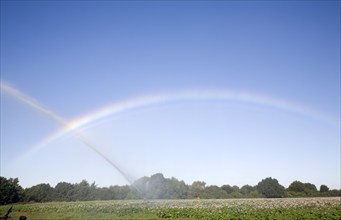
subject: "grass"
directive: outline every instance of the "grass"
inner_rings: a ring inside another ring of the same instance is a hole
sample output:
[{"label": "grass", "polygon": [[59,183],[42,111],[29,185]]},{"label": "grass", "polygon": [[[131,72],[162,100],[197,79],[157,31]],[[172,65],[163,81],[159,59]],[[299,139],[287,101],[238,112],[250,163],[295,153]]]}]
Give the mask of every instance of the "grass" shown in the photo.
[{"label": "grass", "polygon": [[[111,201],[64,202],[39,203],[19,204],[13,204],[13,211],[11,215],[12,219],[18,219],[22,215],[27,216],[28,220],[39,219],[112,219],[186,219],[190,220],[199,219],[337,219],[341,219],[341,197],[335,197],[333,198],[302,198],[270,199],[238,199],[216,200],[133,200]],[[0,216],[3,216],[12,205],[0,206]]]}]

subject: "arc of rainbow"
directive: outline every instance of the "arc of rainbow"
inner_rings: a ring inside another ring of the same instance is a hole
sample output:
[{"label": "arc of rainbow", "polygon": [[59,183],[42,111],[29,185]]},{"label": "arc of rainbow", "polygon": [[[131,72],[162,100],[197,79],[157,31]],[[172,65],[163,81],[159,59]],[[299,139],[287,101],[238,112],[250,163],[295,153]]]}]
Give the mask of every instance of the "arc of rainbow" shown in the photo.
[{"label": "arc of rainbow", "polygon": [[24,154],[26,156],[35,152],[55,141],[60,138],[70,135],[77,135],[80,133],[80,129],[111,116],[133,110],[180,101],[206,100],[229,101],[235,101],[270,107],[306,116],[325,123],[336,126],[340,125],[340,120],[327,115],[310,109],[304,106],[283,100],[277,99],[262,95],[251,93],[232,91],[215,91],[211,90],[203,91],[186,91],[171,93],[156,94],[147,96],[143,96],[112,104],[99,109],[69,122],[41,105],[41,104],[5,83],[1,81],[1,89],[15,96],[36,109],[50,116],[65,127],[54,133],[32,147],[29,151]]},{"label": "arc of rainbow", "polygon": [[32,153],[44,147],[62,137],[73,134],[73,132],[114,115],[144,108],[181,101],[206,100],[229,101],[235,101],[252,104],[266,106],[302,115],[333,125],[339,126],[339,120],[325,114],[318,112],[297,104],[295,104],[282,100],[254,94],[242,92],[224,91],[211,91],[188,91],[173,93],[168,93],[144,96],[113,104],[106,106],[76,119],[68,123],[65,127],[49,136],[35,146],[29,151]]},{"label": "arc of rainbow", "polygon": [[133,179],[129,176],[115,163],[101,150],[100,150],[99,146],[92,142],[86,137],[81,133],[78,127],[74,127],[66,120],[40,103],[36,100],[11,86],[7,83],[1,81],[0,86],[1,90],[9,94],[23,102],[39,112],[40,112],[50,117],[63,126],[68,130],[72,131],[75,138],[76,138],[84,144],[91,149],[118,171],[125,179],[125,180],[131,184],[133,183]]}]

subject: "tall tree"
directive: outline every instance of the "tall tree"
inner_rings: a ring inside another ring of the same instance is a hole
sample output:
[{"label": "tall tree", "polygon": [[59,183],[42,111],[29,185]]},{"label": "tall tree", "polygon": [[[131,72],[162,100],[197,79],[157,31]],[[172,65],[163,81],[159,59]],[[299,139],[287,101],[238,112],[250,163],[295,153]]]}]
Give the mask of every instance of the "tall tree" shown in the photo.
[{"label": "tall tree", "polygon": [[69,183],[63,182],[59,182],[55,187],[55,191],[57,195],[56,195],[58,200],[63,201],[70,201],[74,200],[74,185]]},{"label": "tall tree", "polygon": [[303,183],[299,181],[296,180],[290,184],[288,188],[288,194],[289,192],[290,196],[299,197],[313,196],[317,196],[319,194],[315,185],[310,183]]},{"label": "tall tree", "polygon": [[285,188],[277,182],[279,180],[269,177],[265,179],[264,179],[258,183],[257,188],[257,189],[264,197],[271,198],[277,198],[284,197],[284,192]]},{"label": "tall tree", "polygon": [[23,200],[23,190],[21,186],[20,187],[19,182],[18,178],[11,179],[13,178],[7,179],[4,177],[0,177],[0,205],[19,202]]},{"label": "tall tree", "polygon": [[249,185],[245,185],[241,187],[240,190],[239,190],[241,194],[245,197],[252,197],[250,196],[253,191],[254,191],[254,187],[253,187]]},{"label": "tall tree", "polygon": [[90,184],[85,180],[83,180],[79,183],[74,185],[74,194],[75,200],[80,200],[82,201],[88,200],[92,199],[90,197],[91,193]]},{"label": "tall tree", "polygon": [[293,182],[289,185],[288,190],[294,192],[304,192],[305,188],[304,182],[303,184],[302,182],[296,180],[296,181]]},{"label": "tall tree", "polygon": [[320,192],[324,193],[322,192],[328,192],[329,190],[329,188],[325,185],[321,185],[320,188]]},{"label": "tall tree", "polygon": [[232,186],[228,185],[225,185],[221,186],[221,190],[222,188],[225,192],[226,191],[227,194],[230,194],[234,192],[234,188]]},{"label": "tall tree", "polygon": [[225,191],[219,187],[214,185],[210,186],[209,186],[205,188],[205,193],[206,197],[204,198],[209,199],[224,199],[228,197],[227,193],[225,192],[227,191]]},{"label": "tall tree", "polygon": [[25,196],[27,201],[43,202],[47,202],[54,201],[56,197],[56,195],[54,189],[49,184],[41,183],[43,184],[39,184],[26,189],[25,190]]}]

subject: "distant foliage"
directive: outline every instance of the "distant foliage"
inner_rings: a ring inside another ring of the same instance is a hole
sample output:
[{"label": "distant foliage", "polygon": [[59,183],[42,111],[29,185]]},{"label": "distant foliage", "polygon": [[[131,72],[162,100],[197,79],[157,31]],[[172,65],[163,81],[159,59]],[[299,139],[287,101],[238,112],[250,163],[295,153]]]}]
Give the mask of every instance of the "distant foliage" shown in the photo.
[{"label": "distant foliage", "polygon": [[[287,190],[288,195],[291,197],[308,197],[322,196],[324,195],[319,192],[318,192],[316,187],[314,184],[308,183],[303,183],[299,181],[296,180],[290,184]],[[321,185],[322,189],[324,189],[324,187],[322,187],[326,185]]]},{"label": "distant foliage", "polygon": [[0,205],[3,205],[11,203],[21,202],[23,199],[23,190],[21,186],[20,187],[19,182],[18,178],[11,179],[13,178],[7,179],[4,177],[0,177]]},{"label": "distant foliage", "polygon": [[44,183],[40,184],[24,189],[20,186],[18,178],[12,179],[7,179],[4,177],[0,177],[0,205],[19,202],[40,202],[63,201],[80,201],[103,200],[147,199],[215,199],[238,198],[259,198],[264,197],[268,198],[287,197],[296,197],[341,196],[341,190],[331,190],[325,185],[321,185],[319,192],[314,184],[308,183],[303,183],[299,181],[293,181],[286,190],[276,179],[269,177],[264,179],[255,186],[245,185],[240,188],[237,186],[224,185],[220,187],[212,185],[208,186],[202,181],[195,181],[190,185],[173,177],[171,178],[166,178],[160,173],[147,177],[143,177],[137,180],[130,186],[120,186],[116,185],[108,187],[98,187],[94,182],[90,184],[84,179],[79,183],[72,184],[65,182],[60,182],[54,187]]},{"label": "distant foliage", "polygon": [[43,202],[48,202],[53,201],[57,198],[55,194],[55,189],[53,188],[48,184],[41,183],[30,188],[25,189],[24,194],[25,192],[25,199],[26,201]]},{"label": "distant foliage", "polygon": [[321,185],[320,187],[320,191],[321,193],[325,193],[329,191],[329,188],[325,185]]},{"label": "distant foliage", "polygon": [[279,184],[277,179],[274,179],[270,177],[269,177],[265,179],[258,183],[257,188],[257,189],[264,197],[269,198],[280,198],[284,197],[285,188],[281,185]]},{"label": "distant foliage", "polygon": [[150,199],[184,199],[188,198],[188,194],[189,188],[183,181],[180,181],[175,178],[167,179],[169,178],[164,178],[163,174],[158,173],[153,175],[150,177],[143,177],[133,183],[132,188],[133,192],[137,198]]}]

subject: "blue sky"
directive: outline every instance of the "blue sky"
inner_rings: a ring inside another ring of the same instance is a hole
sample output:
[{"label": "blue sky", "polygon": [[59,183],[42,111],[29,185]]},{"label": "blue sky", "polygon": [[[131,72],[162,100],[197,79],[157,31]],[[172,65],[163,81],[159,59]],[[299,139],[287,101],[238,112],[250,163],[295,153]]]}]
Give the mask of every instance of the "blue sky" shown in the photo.
[{"label": "blue sky", "polygon": [[[54,112],[70,121],[107,106],[142,97],[196,91],[201,94],[207,91],[246,93],[252,96],[281,100],[291,106],[300,106],[332,119],[333,123],[318,119],[305,111],[296,112],[258,102],[252,102],[238,99],[224,100],[208,98],[159,103],[128,110],[81,128],[83,133],[130,176],[136,178],[161,172],[167,177],[175,176],[189,184],[196,180],[203,180],[209,185],[255,185],[263,178],[271,176],[287,187],[294,180],[327,185],[332,188],[340,188],[340,1],[284,1],[278,2],[262,1],[164,2],[146,1],[118,2],[104,1],[74,2],[58,1],[1,1],[1,80],[32,97]],[[61,181],[78,182],[84,179],[102,186],[127,183],[123,177],[105,161],[70,134],[59,138],[31,153],[27,153],[48,136],[60,130],[63,126],[3,91],[1,97],[1,175],[7,177],[18,177],[24,187],[44,182],[54,185]]]}]

